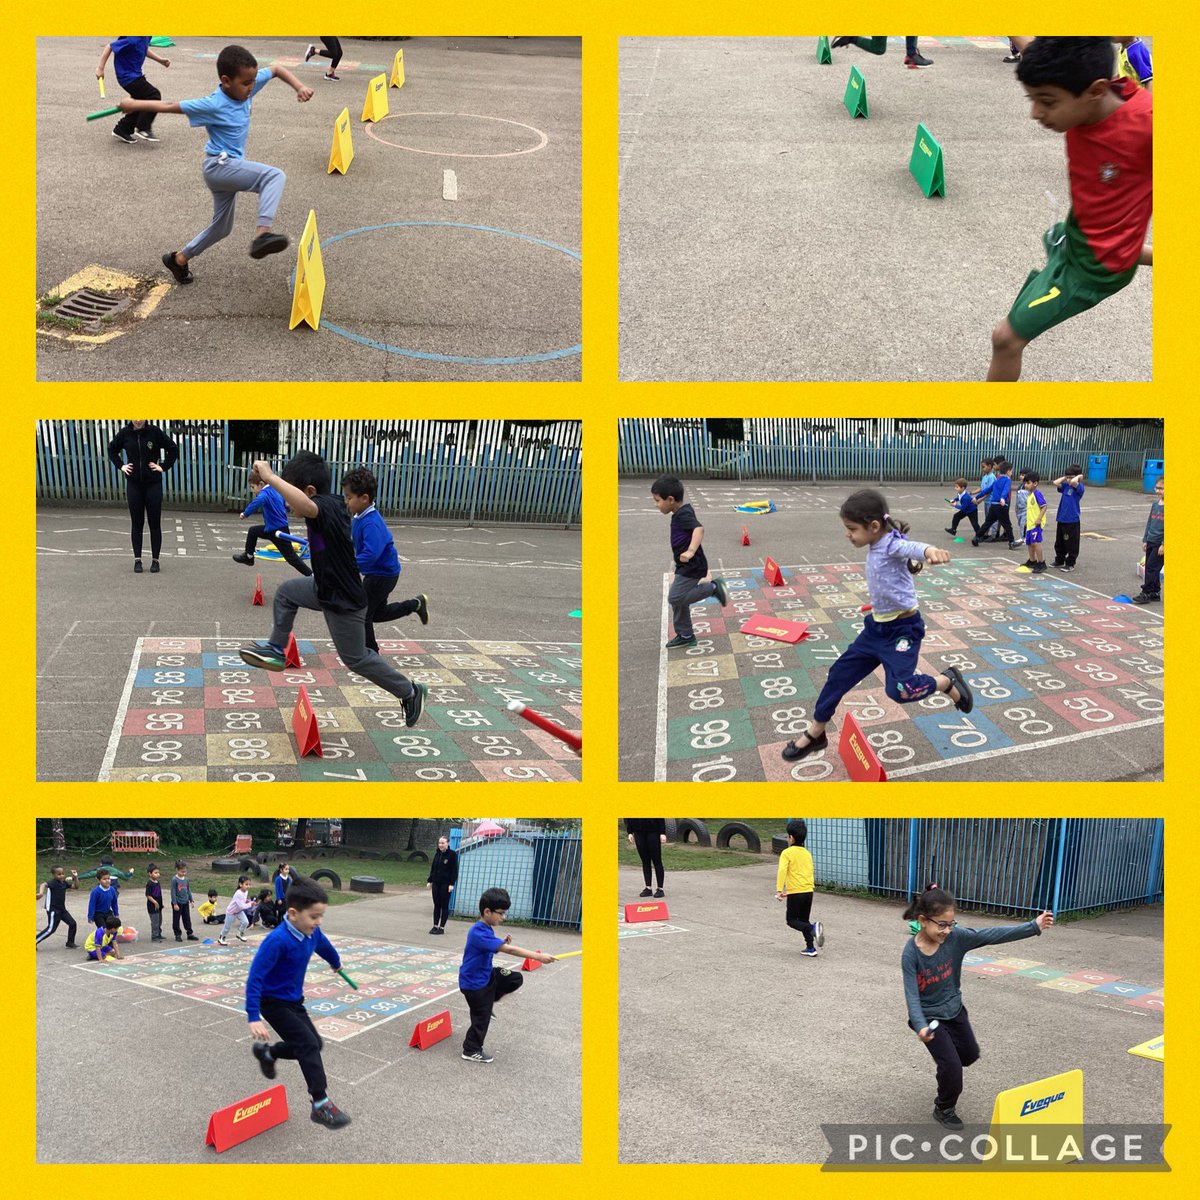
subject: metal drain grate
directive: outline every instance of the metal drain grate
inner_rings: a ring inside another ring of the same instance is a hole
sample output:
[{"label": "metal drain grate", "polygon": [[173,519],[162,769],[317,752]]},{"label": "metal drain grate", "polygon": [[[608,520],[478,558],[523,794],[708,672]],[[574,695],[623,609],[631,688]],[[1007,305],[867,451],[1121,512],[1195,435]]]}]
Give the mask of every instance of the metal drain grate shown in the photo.
[{"label": "metal drain grate", "polygon": [[60,317],[72,317],[87,322],[95,322],[106,316],[110,316],[122,311],[130,305],[130,298],[117,294],[104,293],[85,288],[74,293],[55,307],[53,311]]}]

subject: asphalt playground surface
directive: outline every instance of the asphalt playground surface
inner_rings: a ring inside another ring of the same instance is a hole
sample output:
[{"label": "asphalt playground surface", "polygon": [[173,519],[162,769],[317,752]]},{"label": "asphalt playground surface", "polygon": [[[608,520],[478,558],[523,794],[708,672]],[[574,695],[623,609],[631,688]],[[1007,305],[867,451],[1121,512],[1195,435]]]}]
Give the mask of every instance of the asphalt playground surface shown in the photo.
[{"label": "asphalt playground surface", "polygon": [[[133,574],[127,509],[40,507],[37,522],[38,780],[97,780],[138,636],[255,638],[269,634],[273,588],[293,573],[287,564],[259,559],[253,568],[233,563],[231,555],[244,549],[246,524],[237,515],[173,511],[168,505],[163,515],[162,573],[150,575],[148,530],[144,547],[146,572]],[[429,598],[430,625],[421,628],[414,617],[376,627],[377,637],[412,638],[418,628],[426,638],[580,642],[581,621],[567,615],[580,607],[581,569],[580,532],[543,528],[389,523],[403,567],[393,600],[424,592]],[[302,610],[294,626],[297,639],[329,637],[321,614]],[[256,575],[262,575],[266,606],[253,608],[251,601]]]},{"label": "asphalt playground surface", "polygon": [[[931,1113],[936,1088],[933,1060],[907,1026],[899,958],[909,934],[898,904],[816,893],[812,914],[825,925],[826,944],[815,959],[802,958],[803,939],[785,925],[783,905],[774,900],[776,864],[667,874],[665,889],[672,925],[684,931],[620,939],[620,1161],[683,1163],[821,1162],[829,1152],[820,1124],[935,1125]],[[1163,1064],[1128,1054],[1128,1049],[1163,1033],[1163,1015],[1095,991],[1073,994],[1014,975],[987,977],[963,968],[962,995],[983,1054],[967,1071],[958,1113],[968,1125],[989,1123],[996,1092],[1078,1067],[1084,1071],[1084,1116],[1086,1123],[1154,1123],[1163,1120]],[[1163,979],[1163,910],[1148,906],[1054,927],[1041,936],[979,951],[984,954],[1037,961],[1054,970],[1103,974],[1161,991]],[[619,867],[619,902],[633,902],[642,886],[640,868]],[[1020,923],[959,912],[960,925],[977,928]]]},{"label": "asphalt playground surface", "polygon": [[[673,571],[669,542],[669,519],[654,508],[650,495],[651,478],[622,478],[618,484],[619,598],[620,779],[654,780],[662,664],[681,652],[660,649],[670,633],[669,619],[664,621],[664,573]],[[866,555],[849,544],[836,512],[844,498],[861,486],[879,487],[876,481],[811,484],[683,479],[685,494],[705,528],[703,543],[712,574],[762,567],[767,554],[781,565],[863,563]],[[1007,753],[946,766],[923,778],[964,782],[1048,781],[1057,780],[1162,781],[1164,768],[1163,725],[1155,724],[1080,740],[1062,740],[1033,752]],[[1047,573],[1104,597],[1140,591],[1136,570],[1146,518],[1153,498],[1134,492],[1089,486],[1083,505],[1083,532],[1077,569],[1069,574]],[[968,536],[958,545],[944,531],[952,511],[944,501],[954,488],[900,482],[882,485],[892,511],[911,524],[910,537],[950,550],[953,559],[1006,560],[1014,569],[1024,561],[1023,554],[994,544],[971,547],[969,524],[959,526]],[[736,504],[762,498],[774,500],[779,512],[763,517],[748,517],[735,511]],[[1055,501],[1043,487],[1052,508],[1046,538],[1052,560]],[[743,525],[751,535],[751,547],[740,545]],[[845,717],[840,710],[831,727],[836,733]],[[1111,540],[1087,538],[1089,531]],[[1160,616],[1163,606],[1147,606]]]},{"label": "asphalt playground surface", "polygon": [[[94,75],[103,42],[89,38],[38,39],[37,289],[42,297],[91,263],[173,286],[152,315],[121,337],[94,348],[38,337],[38,379],[51,381],[302,380],[564,381],[581,378],[581,44],[578,38],[442,38],[387,41],[344,38],[340,82],[323,81],[324,59],[303,63],[305,39],[257,38],[244,40],[262,67],[278,61],[316,92],[303,106],[285,82],[275,78],[255,99],[246,157],[282,168],[288,177],[275,228],[292,239],[288,251],[254,262],[246,253],[255,225],[254,196],[238,199],[234,233],[193,261],[194,283],[175,285],[160,260],[164,251],[181,248],[212,219],[211,196],[200,177],[205,133],[178,114],[156,117],[157,144],[126,145],[109,135],[117,117],[86,123],[82,117],[124,96],[109,63],[103,102]],[[171,60],[169,70],[147,59],[146,76],[169,101],[205,96],[216,88],[215,57],[229,38],[183,38],[159,53]],[[315,210],[327,282],[319,331],[288,328],[298,241],[310,210]],[[371,126],[360,121],[370,78],[389,71],[396,49],[404,49],[406,83],[389,91],[389,116]],[[344,105],[350,110],[354,159],[346,175],[326,173],[335,121]],[[445,170],[456,173],[457,200],[443,199]]]},{"label": "asphalt playground surface", "polygon": [[[485,1044],[495,1061],[488,1066],[464,1062],[459,1055],[469,1012],[460,992],[341,1042],[326,1041],[323,1054],[331,1099],[352,1117],[351,1125],[331,1132],[308,1120],[308,1096],[297,1064],[280,1062],[277,1080],[264,1080],[251,1054],[245,1014],[112,978],[97,964],[78,970],[84,951],[66,951],[61,931],[37,951],[37,1160],[42,1163],[91,1163],[94,1087],[81,1082],[101,1080],[121,1129],[115,1153],[121,1162],[323,1163],[328,1162],[579,1162],[581,959],[546,965],[526,975],[522,989],[499,1005]],[[460,952],[468,924],[452,921],[444,938],[429,937],[430,901],[424,888],[334,908],[322,927],[336,946],[340,935]],[[289,1122],[217,1155],[204,1141],[209,1114],[278,1083],[287,1085]],[[519,1111],[525,1119],[506,1123],[503,1138],[448,1136],[453,1113]],[[452,1036],[423,1051],[407,1047],[414,1025],[447,1007],[451,1013]],[[578,936],[559,931],[513,929],[514,942],[561,954],[579,948]],[[252,955],[260,935],[252,936],[226,953]],[[148,1084],[147,1057],[165,1072],[152,1088]],[[130,957],[159,951],[142,940],[128,949]],[[314,959],[307,983],[328,970]],[[82,942],[86,912],[74,901]]]},{"label": "asphalt playground surface", "polygon": [[[815,38],[622,38],[620,53],[620,378],[631,381],[983,381],[991,355],[990,331],[1006,315],[1029,274],[1046,263],[1041,237],[1069,208],[1064,139],[1030,120],[1028,101],[1007,64],[1007,38],[920,38],[920,50],[934,65],[918,70],[904,68],[904,38],[892,38],[883,57],[850,46],[833,51],[833,66],[817,65]],[[1025,351],[1023,381],[1148,381],[1152,376],[1152,268],[1143,268],[1124,291],[1037,338]],[[944,148],[946,196],[926,198],[907,170],[919,121]],[[852,65],[866,77],[869,118],[852,119],[842,103]]]}]

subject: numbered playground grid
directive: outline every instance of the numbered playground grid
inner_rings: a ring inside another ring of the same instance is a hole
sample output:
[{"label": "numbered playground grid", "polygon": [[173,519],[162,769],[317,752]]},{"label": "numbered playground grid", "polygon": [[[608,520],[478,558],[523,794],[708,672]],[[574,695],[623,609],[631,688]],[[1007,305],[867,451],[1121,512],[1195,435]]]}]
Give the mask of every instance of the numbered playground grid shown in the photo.
[{"label": "numbered playground grid", "polygon": [[[580,728],[582,659],[579,644],[460,640],[380,641],[380,652],[400,673],[429,687],[421,722],[408,730],[399,701],[344,666],[331,640],[298,641],[302,667],[275,673],[251,669],[239,658],[238,649],[253,639],[139,637],[99,778],[103,781],[570,781],[580,779],[581,761],[565,744],[505,709],[510,699],[525,703],[566,729]],[[319,727],[323,756],[299,757],[291,718],[302,684],[306,689]]]},{"label": "numbered playground grid", "polygon": [[968,954],[963,961],[965,969],[974,974],[992,977],[1013,976],[1033,980],[1037,986],[1076,995],[1090,994],[1101,995],[1122,1001],[1126,1005],[1146,1011],[1162,1014],[1165,1010],[1164,990],[1126,981],[1115,975],[1088,970],[1069,971],[1050,967],[1040,962],[1014,957],[993,958],[982,955]]},{"label": "numbered playground grid", "polygon": [[[339,1043],[458,991],[459,954],[351,937],[333,939],[344,969],[358,986],[357,992],[315,958],[304,987],[306,1007],[321,1037]],[[224,947],[191,942],[172,949],[136,955],[100,968],[88,963],[77,964],[77,969],[87,970],[224,1009],[245,1014],[245,987],[255,942]]]},{"label": "numbered playground grid", "polygon": [[[957,665],[974,691],[974,712],[960,714],[943,693],[903,707],[885,696],[881,669],[848,695],[832,721],[830,747],[791,766],[780,757],[785,742],[803,732],[829,667],[862,630],[867,583],[858,563],[785,567],[783,587],[768,587],[761,570],[727,572],[728,607],[707,601],[692,608],[697,643],[683,651],[663,652],[660,662],[660,701],[655,774],[659,780],[727,781],[842,780],[849,778],[836,745],[845,711],[853,712],[890,778],[925,773],[970,756],[980,758],[1162,723],[1164,654],[1162,615],[1119,604],[1052,572],[1037,576],[1017,574],[1011,562],[970,560],[923,570],[917,583],[926,630],[920,669],[936,673]],[[797,646],[740,634],[741,623],[758,614],[808,623],[809,637]]]},{"label": "numbered playground grid", "polygon": [[626,923],[622,911],[618,909],[618,940],[642,936],[687,932],[686,929],[667,922],[648,922]]}]

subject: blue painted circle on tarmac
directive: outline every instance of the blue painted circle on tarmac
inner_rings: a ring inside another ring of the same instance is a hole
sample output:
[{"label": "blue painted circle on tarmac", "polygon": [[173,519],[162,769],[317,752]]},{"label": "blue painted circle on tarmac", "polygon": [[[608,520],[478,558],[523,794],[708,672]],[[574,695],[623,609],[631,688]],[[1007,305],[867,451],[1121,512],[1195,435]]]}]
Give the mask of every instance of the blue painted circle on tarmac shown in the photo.
[{"label": "blue painted circle on tarmac", "polygon": [[[581,343],[568,347],[530,355],[485,357],[444,354],[395,346],[360,335],[322,319],[320,327],[361,345],[412,358],[446,363],[481,366],[490,365],[516,365],[536,363],[579,355],[583,349]],[[581,254],[563,246],[527,234],[480,225],[441,221],[402,221],[355,229],[336,234],[321,242],[322,251],[337,241],[363,233],[395,228],[416,227],[440,227],[470,230],[510,237],[554,250],[580,263]],[[294,289],[294,271],[291,283]]]}]

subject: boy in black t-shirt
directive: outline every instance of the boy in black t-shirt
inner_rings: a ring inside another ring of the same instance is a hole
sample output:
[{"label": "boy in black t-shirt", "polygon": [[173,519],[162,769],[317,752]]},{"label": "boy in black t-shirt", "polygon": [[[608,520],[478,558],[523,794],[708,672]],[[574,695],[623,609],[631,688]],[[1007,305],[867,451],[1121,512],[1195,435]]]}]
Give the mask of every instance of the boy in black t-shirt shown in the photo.
[{"label": "boy in black t-shirt", "polygon": [[376,652],[367,648],[365,639],[366,595],[358,572],[349,513],[341,497],[330,494],[331,471],[319,454],[301,450],[284,466],[282,477],[275,475],[266,461],[254,462],[250,482],[260,480],[276,489],[295,513],[306,520],[313,576],[289,579],[276,589],[273,604],[274,625],[268,641],[254,643],[240,651],[241,658],[250,665],[280,672],[285,668],[285,647],[299,607],[321,611],[343,665],[401,700],[407,728],[416,725],[422,711],[426,686],[409,681]]},{"label": "boy in black t-shirt", "polygon": [[53,866],[51,870],[51,877],[40,885],[36,897],[39,901],[43,901],[47,917],[47,926],[37,935],[35,945],[40,944],[54,933],[60,923],[67,927],[67,948],[74,949],[77,926],[66,906],[66,894],[68,889],[78,886],[79,875],[73,867],[69,879],[65,870],[62,866]]},{"label": "boy in black t-shirt", "polygon": [[708,563],[701,545],[703,530],[691,504],[683,502],[684,491],[682,483],[675,477],[663,476],[652,485],[652,498],[659,511],[671,515],[670,539],[672,552],[676,566],[676,576],[668,595],[668,604],[671,608],[674,637],[666,643],[667,649],[696,645],[690,613],[691,606],[714,596],[723,608],[729,602],[724,580],[708,578]]}]

